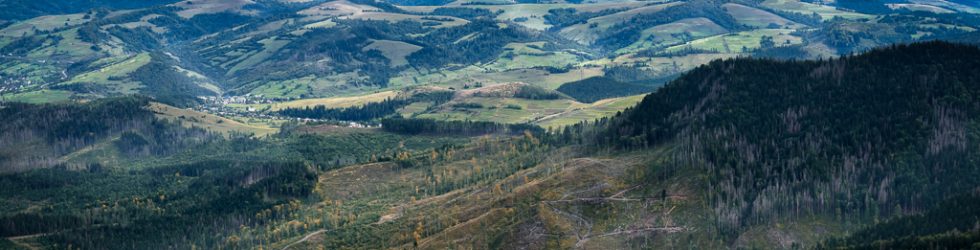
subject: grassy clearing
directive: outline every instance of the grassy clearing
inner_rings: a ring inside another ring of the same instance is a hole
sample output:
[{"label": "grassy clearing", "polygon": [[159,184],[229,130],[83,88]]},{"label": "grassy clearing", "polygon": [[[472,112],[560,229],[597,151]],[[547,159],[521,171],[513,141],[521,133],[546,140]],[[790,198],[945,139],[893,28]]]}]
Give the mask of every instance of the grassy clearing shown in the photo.
[{"label": "grassy clearing", "polygon": [[201,14],[208,14],[226,12],[233,12],[243,14],[255,14],[255,10],[248,10],[242,7],[256,3],[251,0],[188,0],[173,4],[173,6],[184,9],[176,13],[183,18],[189,18]]},{"label": "grassy clearing", "polygon": [[801,28],[805,26],[786,19],[775,14],[762,10],[738,4],[728,3],[721,6],[741,24],[752,27],[763,28],[773,25],[790,29]]},{"label": "grassy clearing", "polygon": [[691,40],[720,34],[727,33],[727,29],[723,28],[707,18],[689,18],[666,24],[660,25],[649,28],[642,31],[640,39],[628,46],[616,52],[620,54],[634,52],[648,48],[658,48],[681,43]]},{"label": "grassy clearing", "polygon": [[373,50],[378,50],[388,59],[393,67],[401,66],[409,64],[406,57],[417,51],[422,49],[422,47],[415,45],[399,41],[385,40],[375,40],[371,43],[363,48],[364,51]]},{"label": "grassy clearing", "polygon": [[640,7],[608,15],[592,18],[583,24],[578,24],[563,28],[559,33],[565,37],[583,44],[591,44],[598,38],[600,34],[613,25],[626,21],[635,16],[639,15],[659,12],[668,7],[674,6],[683,3],[677,2],[661,4]]},{"label": "grassy clearing", "polygon": [[665,57],[641,57],[634,54],[624,54],[611,59],[607,58],[587,62],[587,64],[594,65],[641,65],[643,69],[652,71],[652,77],[667,77],[679,74],[704,64],[708,63],[713,60],[731,58],[738,56],[738,53],[700,53],[681,56]]},{"label": "grassy clearing", "polygon": [[308,24],[303,27],[307,29],[324,28],[331,28],[337,25],[338,24],[331,19],[327,19],[327,20],[320,21]]},{"label": "grassy clearing", "polygon": [[792,12],[809,15],[816,12],[824,20],[829,20],[838,16],[847,19],[869,19],[875,17],[872,15],[848,11],[838,10],[837,8],[830,6],[802,2],[798,0],[766,0],[761,4],[766,7],[784,11]]},{"label": "grassy clearing", "polygon": [[56,40],[49,39],[45,44],[45,46],[40,47],[28,53],[27,57],[39,60],[46,60],[58,58],[71,58],[68,60],[81,60],[85,58],[91,57],[96,55],[96,53],[90,49],[92,44],[78,39],[78,35],[77,28],[60,31],[54,34],[62,38],[55,43],[52,42]]},{"label": "grassy clearing", "polygon": [[375,7],[371,6],[352,3],[345,0],[337,1],[328,2],[306,9],[299,11],[298,14],[309,16],[321,16],[325,17],[346,16],[358,14],[365,12],[377,12],[382,10]]},{"label": "grassy clearing", "polygon": [[771,36],[778,47],[779,46],[801,44],[803,39],[789,34],[794,30],[786,29],[760,29],[758,30],[746,31],[730,34],[718,35],[710,37],[699,39],[682,44],[669,47],[666,51],[671,52],[683,50],[689,48],[716,51],[723,53],[740,53],[760,47],[760,41],[763,36]]},{"label": "grassy clearing", "polygon": [[239,104],[229,105],[232,107],[251,107],[259,110],[263,110],[267,109],[271,111],[276,111],[287,108],[296,108],[311,107],[321,105],[332,108],[342,108],[356,106],[360,106],[368,103],[379,102],[389,98],[393,98],[398,95],[398,91],[383,91],[381,92],[374,93],[358,96],[340,97],[305,99],[269,104],[251,104],[237,105]]},{"label": "grassy clearing", "polygon": [[2,96],[4,100],[13,102],[36,103],[60,103],[69,101],[73,94],[73,92],[61,90],[52,90],[44,89],[42,90],[10,94],[3,94]]},{"label": "grassy clearing", "polygon": [[[567,99],[549,100],[533,100],[516,98],[484,97],[469,97],[459,98],[449,103],[445,104],[430,112],[416,115],[416,117],[443,120],[458,120],[491,121],[503,123],[533,123],[546,127],[557,127],[614,115],[614,114],[638,103],[644,95],[637,95],[633,96],[607,99],[588,104]],[[453,106],[460,103],[479,104],[482,108],[462,108]]]},{"label": "grassy clearing", "polygon": [[[493,12],[500,11],[504,12],[495,18],[500,21],[512,21],[518,18],[526,18],[526,21],[520,22],[518,24],[527,28],[538,30],[546,30],[552,26],[545,23],[543,17],[548,14],[549,9],[572,8],[582,12],[594,12],[607,9],[620,8],[634,8],[643,6],[646,2],[625,1],[621,2],[590,3],[576,4],[561,3],[543,4],[513,4],[509,2],[505,5],[461,5],[464,1],[456,1],[447,5],[454,7],[479,8],[489,10]],[[400,8],[412,11],[425,13],[430,12],[441,6],[401,6]],[[493,1],[479,1],[486,3]]]},{"label": "grassy clearing", "polygon": [[27,85],[35,85],[43,82],[52,76],[61,75],[62,69],[49,63],[44,63],[36,61],[20,60],[0,60],[0,71],[6,75],[11,75],[23,77],[25,80],[30,81]]},{"label": "grassy clearing", "polygon": [[139,83],[116,80],[110,80],[110,78],[124,78],[139,68],[151,61],[150,55],[146,53],[142,53],[126,58],[106,58],[95,63],[101,64],[100,68],[97,70],[77,75],[63,84],[92,83],[104,85],[110,87],[114,93],[135,93],[139,87]]},{"label": "grassy clearing", "polygon": [[83,19],[84,14],[71,14],[67,15],[53,15],[37,17],[19,22],[0,30],[0,36],[7,36],[20,37],[25,35],[30,36],[34,35],[36,31],[48,31],[67,26],[71,26],[85,23],[89,21],[89,19]]},{"label": "grassy clearing", "polygon": [[646,94],[638,95],[601,100],[586,106],[576,107],[569,111],[561,113],[535,121],[536,124],[546,128],[557,128],[562,126],[574,124],[583,121],[590,121],[599,118],[612,116],[630,107],[634,106],[642,100]]},{"label": "grassy clearing", "polygon": [[265,39],[259,41],[263,46],[262,50],[250,55],[245,59],[238,63],[228,71],[227,75],[232,75],[237,72],[244,69],[250,68],[263,62],[269,57],[273,55],[290,42],[289,40],[279,40],[274,37]]},{"label": "grassy clearing", "polygon": [[155,113],[158,118],[171,120],[180,122],[182,126],[189,127],[197,127],[224,134],[228,134],[232,132],[249,133],[259,136],[263,136],[278,132],[277,128],[252,124],[248,124],[222,117],[191,110],[178,108],[158,103],[152,103],[149,108]]},{"label": "grassy clearing", "polygon": [[475,83],[481,83],[485,86],[514,82],[524,82],[536,86],[548,89],[557,89],[561,84],[600,75],[604,74],[601,68],[594,67],[578,68],[565,73],[550,73],[546,71],[537,69],[518,69],[502,71],[495,71],[475,66],[470,66],[465,68],[455,70],[425,71],[419,71],[415,69],[407,69],[398,76],[391,79],[391,85],[397,87],[404,87],[428,84],[459,89],[463,89],[465,84],[473,87]]},{"label": "grassy clearing", "polygon": [[[466,97],[468,98],[458,99],[444,105],[433,112],[419,115],[420,118],[429,118],[443,120],[458,120],[491,121],[503,123],[526,123],[533,122],[544,117],[568,111],[575,107],[584,105],[575,101],[566,99],[552,100],[532,100],[513,98]],[[456,108],[452,105],[461,103],[472,103],[482,105],[482,108]],[[520,109],[507,108],[509,106],[520,107]]]},{"label": "grassy clearing", "polygon": [[937,13],[954,13],[954,11],[940,7],[928,5],[920,4],[886,4],[889,8],[897,10],[900,9],[904,9],[910,11],[923,11]]},{"label": "grassy clearing", "polygon": [[251,90],[250,93],[272,98],[304,98],[327,97],[358,95],[378,90],[378,88],[371,86],[353,87],[347,83],[353,80],[362,80],[367,77],[359,75],[355,72],[344,73],[325,76],[315,76],[311,75],[293,79],[278,81],[264,82],[256,88]]},{"label": "grassy clearing", "polygon": [[175,70],[184,74],[189,78],[194,80],[197,85],[203,88],[211,91],[219,95],[223,94],[223,90],[219,87],[207,77],[197,72],[179,67],[180,66],[174,66]]},{"label": "grassy clearing", "polygon": [[397,111],[402,117],[411,117],[415,115],[423,112],[434,104],[430,102],[417,102],[408,105],[402,108]]},{"label": "grassy clearing", "polygon": [[140,20],[132,22],[120,24],[103,25],[101,28],[104,29],[108,29],[112,27],[122,27],[130,29],[133,29],[141,27],[145,27],[149,28],[154,32],[158,34],[165,34],[168,30],[167,28],[161,27],[149,22],[151,20],[158,17],[162,16],[158,14],[150,14],[140,18]]},{"label": "grassy clearing", "polygon": [[531,43],[510,43],[505,46],[505,52],[500,55],[495,61],[489,63],[484,67],[499,71],[537,67],[538,66],[549,66],[559,68],[569,65],[574,65],[584,60],[581,57],[564,51],[557,52],[541,51],[546,42],[533,42]]},{"label": "grassy clearing", "polygon": [[[424,16],[395,13],[383,12],[361,12],[361,13],[349,16],[339,17],[344,18],[366,20],[379,20],[392,22],[407,21],[423,22],[432,21],[430,20],[423,19]],[[455,17],[445,16],[430,16],[441,19],[450,19],[453,21],[435,21],[440,23],[439,25],[431,26],[435,28],[443,28],[463,25],[469,23],[467,20]]]},{"label": "grassy clearing", "polygon": [[[348,1],[332,1],[299,11],[298,14],[309,16],[328,17],[348,19],[375,20],[380,20],[394,22],[409,20],[419,22],[432,21],[421,19],[426,16],[396,13],[384,12],[376,7],[352,3]],[[442,19],[451,19],[451,21],[436,21],[441,24],[432,27],[438,28],[449,27],[461,25],[468,23],[467,20],[455,17],[443,16],[433,16]],[[333,25],[328,22],[323,25]]]}]

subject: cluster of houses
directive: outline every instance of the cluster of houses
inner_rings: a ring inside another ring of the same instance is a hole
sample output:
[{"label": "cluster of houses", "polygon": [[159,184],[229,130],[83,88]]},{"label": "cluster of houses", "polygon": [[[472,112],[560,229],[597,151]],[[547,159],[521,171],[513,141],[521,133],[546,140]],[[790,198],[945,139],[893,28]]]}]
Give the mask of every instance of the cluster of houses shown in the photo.
[{"label": "cluster of houses", "polygon": [[334,121],[308,118],[286,117],[279,116],[274,113],[266,112],[260,112],[263,110],[258,110],[253,106],[245,106],[233,108],[226,105],[235,104],[270,104],[281,101],[281,99],[275,99],[265,98],[261,95],[246,94],[242,96],[198,96],[203,101],[203,105],[193,109],[200,112],[205,112],[221,116],[234,116],[264,119],[283,120],[292,120],[304,123],[319,122],[329,122],[339,126],[354,128],[375,128],[380,127],[380,124],[368,124],[350,121]]}]

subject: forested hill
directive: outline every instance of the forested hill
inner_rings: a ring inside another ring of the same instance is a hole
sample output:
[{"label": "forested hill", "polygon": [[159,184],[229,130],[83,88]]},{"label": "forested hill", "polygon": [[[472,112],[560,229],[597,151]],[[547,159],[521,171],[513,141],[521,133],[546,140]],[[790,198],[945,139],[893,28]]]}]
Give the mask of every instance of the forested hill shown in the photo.
[{"label": "forested hill", "polygon": [[877,49],[861,55],[818,61],[779,61],[745,58],[717,61],[693,70],[645,98],[638,106],[611,120],[596,138],[603,143],[622,148],[635,148],[674,145],[673,164],[677,166],[703,168],[709,176],[709,199],[715,209],[719,226],[734,230],[775,217],[798,216],[811,213],[828,215],[842,220],[879,218],[921,211],[942,200],[980,185],[978,122],[980,108],[980,48],[942,42],[928,42]]}]

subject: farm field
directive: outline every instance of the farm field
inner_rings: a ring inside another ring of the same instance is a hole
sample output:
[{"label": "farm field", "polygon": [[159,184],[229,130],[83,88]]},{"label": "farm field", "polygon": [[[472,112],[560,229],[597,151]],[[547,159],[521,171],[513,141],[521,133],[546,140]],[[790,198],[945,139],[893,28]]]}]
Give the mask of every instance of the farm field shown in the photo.
[{"label": "farm field", "polygon": [[250,107],[259,110],[277,111],[286,108],[298,108],[311,107],[321,105],[332,108],[343,108],[363,105],[369,103],[384,101],[386,99],[393,98],[398,95],[398,91],[383,91],[379,92],[360,96],[341,97],[302,99],[291,101],[268,104],[230,104],[229,107],[240,108]]},{"label": "farm field", "polygon": [[276,133],[279,129],[262,124],[250,124],[244,123],[231,119],[206,113],[174,107],[159,103],[152,103],[148,108],[160,118],[175,121],[186,127],[197,127],[220,133],[227,135],[234,132],[239,133],[252,134],[258,137]]},{"label": "farm field", "polygon": [[762,249],[970,249],[980,241],[980,145],[980,4],[967,0],[521,0],[112,0],[0,1],[0,249]]},{"label": "farm field", "polygon": [[874,16],[871,15],[860,13],[839,10],[833,7],[823,5],[813,4],[796,0],[764,0],[761,5],[767,7],[779,10],[809,15],[809,14],[816,13],[824,20],[829,20],[838,17],[849,19],[867,19]]}]

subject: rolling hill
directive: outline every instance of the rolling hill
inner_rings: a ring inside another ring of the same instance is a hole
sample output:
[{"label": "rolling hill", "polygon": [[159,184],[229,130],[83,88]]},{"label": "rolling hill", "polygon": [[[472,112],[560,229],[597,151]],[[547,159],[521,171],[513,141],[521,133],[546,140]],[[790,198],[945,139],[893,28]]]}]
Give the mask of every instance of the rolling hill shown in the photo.
[{"label": "rolling hill", "polygon": [[793,0],[454,0],[136,0],[0,1],[0,249],[678,249],[958,249],[978,246],[977,190],[980,185],[980,69],[980,5],[962,0],[813,1]]},{"label": "rolling hill", "polygon": [[[713,59],[777,50],[788,58],[818,58],[858,52],[886,44],[945,37],[976,31],[980,24],[971,7],[954,2],[932,1],[893,4],[950,10],[937,12],[915,11],[899,8],[861,13],[870,8],[843,8],[848,1],[826,5],[788,0],[758,2],[710,0],[643,2],[521,3],[516,4],[379,2],[375,1],[259,1],[209,0],[149,2],[122,4],[88,1],[64,10],[52,9],[40,16],[9,16],[0,28],[1,95],[8,99],[38,102],[85,100],[136,93],[152,96],[168,104],[187,107],[202,105],[196,96],[233,96],[256,95],[273,102],[313,98],[348,97],[419,85],[436,85],[456,88],[477,83],[488,85],[522,81],[553,89],[563,84],[597,75],[593,67],[631,67],[649,79],[669,78]],[[16,7],[41,11],[47,8],[24,3]]]}]

